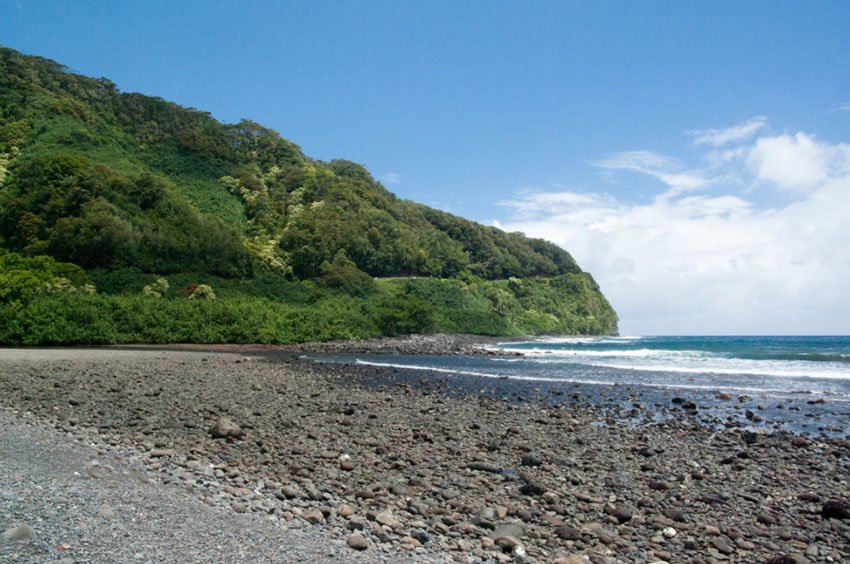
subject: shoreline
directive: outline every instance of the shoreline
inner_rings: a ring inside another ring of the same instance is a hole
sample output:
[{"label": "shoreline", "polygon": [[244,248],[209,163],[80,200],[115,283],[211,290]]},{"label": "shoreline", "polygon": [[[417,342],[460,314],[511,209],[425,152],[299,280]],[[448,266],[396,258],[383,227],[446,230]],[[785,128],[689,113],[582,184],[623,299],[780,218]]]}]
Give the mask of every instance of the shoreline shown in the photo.
[{"label": "shoreline", "polygon": [[[0,405],[32,415],[58,430],[141,461],[158,483],[178,485],[209,505],[236,512],[261,514],[284,525],[300,521],[336,539],[362,538],[367,550],[350,553],[378,559],[384,554],[442,561],[545,561],[582,562],[655,561],[764,561],[781,553],[794,554],[798,562],[842,561],[850,557],[848,521],[821,516],[825,502],[847,498],[850,445],[843,439],[809,439],[781,433],[765,434],[742,430],[716,431],[675,419],[638,428],[598,424],[601,409],[591,404],[513,403],[484,395],[447,395],[439,382],[422,387],[395,380],[388,369],[310,363],[294,357],[313,345],[273,348],[294,356],[271,362],[256,347],[222,352],[196,348],[113,347],[94,349],[0,349]],[[409,349],[425,345],[461,354],[482,342],[441,336],[386,342],[320,345],[322,353]],[[240,428],[224,438],[214,438],[210,430],[224,417]]]},{"label": "shoreline", "polygon": [[305,342],[306,343],[273,345],[257,344],[205,344],[185,343],[163,344],[132,344],[106,345],[102,347],[70,347],[74,348],[97,348],[123,350],[140,350],[189,351],[246,354],[290,353],[295,354],[311,353],[316,354],[394,354],[429,355],[494,354],[485,346],[518,339],[527,340],[541,337],[506,337],[464,334],[433,334],[431,335],[410,335],[395,337],[378,337],[363,339]]}]

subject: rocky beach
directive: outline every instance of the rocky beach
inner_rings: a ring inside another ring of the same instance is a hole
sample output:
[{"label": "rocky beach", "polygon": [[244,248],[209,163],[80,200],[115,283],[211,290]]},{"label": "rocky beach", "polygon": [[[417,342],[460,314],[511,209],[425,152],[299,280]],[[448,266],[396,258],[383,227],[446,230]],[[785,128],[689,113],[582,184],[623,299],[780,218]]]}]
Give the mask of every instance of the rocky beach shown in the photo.
[{"label": "rocky beach", "polygon": [[[68,457],[68,473],[87,474],[86,487],[102,483],[103,495],[86,507],[51,516],[67,489],[43,490],[32,480],[26,488],[27,466],[19,462],[14,473],[0,473],[0,560],[14,562],[101,562],[110,542],[132,545],[113,559],[117,561],[287,561],[630,562],[846,562],[850,557],[850,444],[844,439],[701,425],[682,408],[658,423],[649,418],[637,426],[624,412],[608,410],[578,393],[568,402],[518,401],[453,387],[449,379],[419,375],[414,383],[394,369],[346,364],[321,364],[300,358],[300,353],[469,354],[490,341],[472,338],[421,338],[293,347],[235,347],[63,349],[8,349],[0,351],[0,404],[4,425],[2,465],[25,460],[59,469]],[[154,491],[181,507],[168,511],[185,531],[179,535],[140,535],[139,546],[123,531],[122,494],[131,487]],[[54,459],[23,453],[34,432],[40,441],[61,441],[67,453]],[[232,534],[234,525],[270,532],[264,538],[279,538],[278,552],[245,534]]]}]

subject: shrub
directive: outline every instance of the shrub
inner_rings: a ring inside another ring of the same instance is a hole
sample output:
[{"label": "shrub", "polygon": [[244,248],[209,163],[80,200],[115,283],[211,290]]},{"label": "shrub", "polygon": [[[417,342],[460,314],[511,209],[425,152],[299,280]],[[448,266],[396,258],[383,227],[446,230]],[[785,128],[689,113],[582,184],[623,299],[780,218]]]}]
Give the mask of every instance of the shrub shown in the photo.
[{"label": "shrub", "polygon": [[169,288],[169,284],[166,278],[161,277],[151,284],[147,285],[143,288],[143,294],[151,297],[162,298]]},{"label": "shrub", "polygon": [[207,301],[216,299],[216,295],[214,292],[212,287],[206,284],[198,284],[193,291],[189,297],[190,300],[198,300]]}]

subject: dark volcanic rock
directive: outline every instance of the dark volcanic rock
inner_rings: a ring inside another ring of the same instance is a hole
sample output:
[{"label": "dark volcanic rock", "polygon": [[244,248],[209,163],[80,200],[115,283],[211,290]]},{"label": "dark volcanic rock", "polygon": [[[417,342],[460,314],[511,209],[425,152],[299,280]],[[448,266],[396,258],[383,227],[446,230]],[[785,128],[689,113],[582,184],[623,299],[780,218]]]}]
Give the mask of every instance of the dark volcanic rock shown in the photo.
[{"label": "dark volcanic rock", "polygon": [[627,522],[631,520],[633,516],[633,511],[623,506],[613,506],[609,505],[605,507],[605,513],[612,516],[617,519],[620,524]]},{"label": "dark volcanic rock", "polygon": [[826,519],[840,519],[845,520],[850,519],[850,501],[844,500],[832,500],[824,503],[821,512],[822,517]]},{"label": "dark volcanic rock", "polygon": [[809,440],[804,437],[797,436],[793,436],[790,440],[790,444],[796,447],[807,447],[809,444]]},{"label": "dark volcanic rock", "polygon": [[524,483],[520,488],[520,492],[526,495],[535,496],[544,494],[547,490],[536,478],[527,472],[522,471],[517,474]]},{"label": "dark volcanic rock", "polygon": [[797,498],[802,501],[809,502],[818,502],[821,500],[821,496],[814,492],[804,492],[799,494],[798,494]]},{"label": "dark volcanic rock", "polygon": [[764,564],[800,564],[800,560],[791,556],[784,554],[780,554],[765,560]]},{"label": "dark volcanic rock", "polygon": [[530,466],[534,467],[543,465],[543,460],[541,456],[537,453],[532,452],[523,455],[520,463],[524,466]]},{"label": "dark volcanic rock", "polygon": [[672,486],[665,480],[659,479],[655,479],[650,482],[648,486],[651,490],[660,491],[665,491],[670,490]]},{"label": "dark volcanic rock", "polygon": [[546,492],[546,488],[536,483],[527,483],[522,485],[519,490],[523,494],[531,496],[537,496],[541,495]]},{"label": "dark volcanic rock", "polygon": [[569,526],[560,526],[555,528],[554,532],[557,537],[563,540],[575,541],[581,539],[581,532],[578,528]]},{"label": "dark volcanic rock", "polygon": [[736,551],[721,537],[714,537],[711,541],[711,545],[723,554],[728,555],[732,554]]},{"label": "dark volcanic rock", "polygon": [[476,462],[468,463],[467,468],[473,470],[480,471],[497,474],[501,473],[502,469],[495,465],[483,462]]},{"label": "dark volcanic rock", "polygon": [[762,512],[757,515],[757,522],[768,525],[774,525],[778,523],[777,517],[769,513],[765,512]]},{"label": "dark volcanic rock", "polygon": [[662,514],[669,519],[673,521],[681,522],[685,521],[685,514],[683,510],[679,508],[673,507],[667,507],[662,510]]}]

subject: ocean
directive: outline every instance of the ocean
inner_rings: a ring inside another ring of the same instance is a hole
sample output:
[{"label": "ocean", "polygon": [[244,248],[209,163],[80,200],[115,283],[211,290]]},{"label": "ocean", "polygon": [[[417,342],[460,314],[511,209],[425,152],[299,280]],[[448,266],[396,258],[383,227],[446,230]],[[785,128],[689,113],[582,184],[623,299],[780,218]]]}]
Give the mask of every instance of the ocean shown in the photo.
[{"label": "ocean", "polygon": [[[692,421],[715,426],[734,426],[766,430],[784,430],[809,435],[845,436],[850,429],[850,336],[787,336],[657,337],[564,337],[502,342],[489,347],[500,355],[460,356],[348,355],[325,356],[320,360],[389,368],[417,384],[437,383],[467,393],[484,393],[515,401],[546,401],[554,404],[580,400],[596,405],[607,423],[652,424],[686,413]],[[697,408],[688,410],[688,402],[693,402]]]}]

